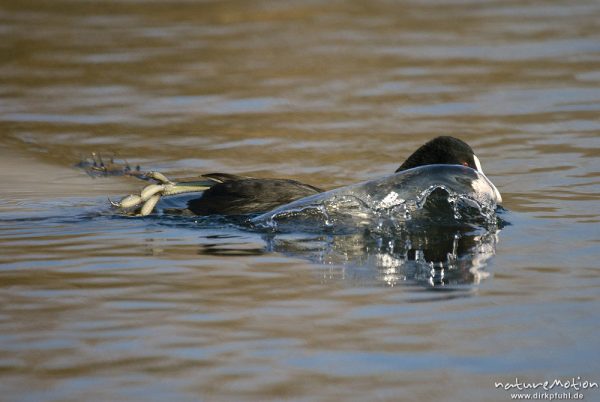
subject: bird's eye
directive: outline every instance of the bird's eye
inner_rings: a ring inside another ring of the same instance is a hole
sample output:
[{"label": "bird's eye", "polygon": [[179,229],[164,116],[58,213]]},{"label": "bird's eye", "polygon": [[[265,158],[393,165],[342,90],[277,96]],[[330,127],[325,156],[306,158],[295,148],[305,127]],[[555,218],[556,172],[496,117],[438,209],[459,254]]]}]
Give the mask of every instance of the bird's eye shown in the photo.
[{"label": "bird's eye", "polygon": [[462,165],[466,167],[470,167],[469,166],[468,162],[462,162]]}]

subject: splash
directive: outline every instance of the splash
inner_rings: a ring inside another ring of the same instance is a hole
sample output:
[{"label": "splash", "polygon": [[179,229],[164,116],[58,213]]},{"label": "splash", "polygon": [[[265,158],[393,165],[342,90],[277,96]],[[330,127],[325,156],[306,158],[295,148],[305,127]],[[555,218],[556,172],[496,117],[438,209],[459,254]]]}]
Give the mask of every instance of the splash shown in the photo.
[{"label": "splash", "polygon": [[483,175],[468,167],[443,165],[430,165],[401,172],[382,178],[337,189],[298,200],[252,219],[251,223],[256,229],[279,232],[302,231],[336,233],[350,233],[366,229],[377,232],[390,234],[402,229],[432,225],[468,225],[489,228],[495,224],[496,220],[495,212],[499,196],[493,184]]}]

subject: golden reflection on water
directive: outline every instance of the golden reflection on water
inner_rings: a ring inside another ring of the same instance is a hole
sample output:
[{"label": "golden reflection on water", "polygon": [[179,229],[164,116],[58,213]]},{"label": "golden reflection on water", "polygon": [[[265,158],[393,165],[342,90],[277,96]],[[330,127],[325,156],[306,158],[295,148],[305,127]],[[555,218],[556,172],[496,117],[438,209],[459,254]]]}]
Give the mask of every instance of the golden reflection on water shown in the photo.
[{"label": "golden reflection on water", "polygon": [[[591,352],[597,348],[598,273],[599,157],[600,8],[596,2],[438,1],[369,2],[231,1],[224,2],[66,1],[5,1],[0,8],[0,264],[0,389],[9,400],[214,400],[250,399],[397,400],[506,400],[507,395],[493,388],[493,382],[523,376],[538,380],[598,374],[599,367]],[[498,240],[467,243],[483,256],[480,271],[465,270],[470,285],[446,290],[429,286],[406,269],[407,260],[383,247],[370,252],[363,238],[269,239],[228,226],[207,228],[190,221],[118,218],[108,212],[106,199],[133,192],[141,183],[127,178],[93,179],[72,167],[82,156],[101,151],[176,177],[215,171],[295,178],[327,189],[389,174],[421,143],[439,134],[457,135],[473,145],[487,174],[503,194],[509,225],[500,232]]]}]

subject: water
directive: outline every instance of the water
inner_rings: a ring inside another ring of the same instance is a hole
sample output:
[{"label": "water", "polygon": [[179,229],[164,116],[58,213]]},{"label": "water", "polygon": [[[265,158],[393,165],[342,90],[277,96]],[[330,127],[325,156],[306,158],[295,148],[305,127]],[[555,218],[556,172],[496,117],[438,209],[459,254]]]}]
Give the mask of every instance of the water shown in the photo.
[{"label": "water", "polygon": [[[494,381],[541,381],[572,377],[599,381],[598,336],[599,323],[600,75],[599,5],[595,1],[561,2],[384,2],[142,2],[31,1],[4,2],[0,8],[0,179],[0,391],[9,401],[210,400],[510,400],[510,392],[494,388]],[[276,236],[244,230],[229,223],[160,216],[139,219],[115,215],[106,202],[140,189],[144,183],[128,177],[92,178],[72,166],[93,151],[112,155],[177,178],[215,171],[297,179],[328,189],[389,175],[420,144],[441,134],[458,136],[473,146],[487,175],[502,193],[505,225],[497,233],[459,230],[457,237],[424,232],[419,250],[457,249],[456,271],[423,272],[419,254],[404,257],[404,237],[285,233]],[[586,390],[585,400],[600,400],[600,390]]]}]

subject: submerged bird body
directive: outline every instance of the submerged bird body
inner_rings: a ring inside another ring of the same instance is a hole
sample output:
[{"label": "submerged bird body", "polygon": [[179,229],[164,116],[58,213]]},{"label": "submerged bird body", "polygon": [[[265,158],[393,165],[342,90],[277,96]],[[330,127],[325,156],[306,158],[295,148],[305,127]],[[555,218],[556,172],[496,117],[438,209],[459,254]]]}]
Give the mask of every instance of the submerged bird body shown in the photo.
[{"label": "submerged bird body", "polygon": [[[237,215],[261,213],[302,198],[325,191],[316,187],[293,180],[285,179],[262,179],[218,173],[203,176],[212,182],[199,198],[188,201],[188,210],[197,215]],[[483,173],[480,162],[469,145],[454,137],[444,136],[433,139],[416,150],[395,172],[398,172],[420,166],[436,164],[463,165]],[[500,201],[500,194],[495,190]]]},{"label": "submerged bird body", "polygon": [[319,193],[324,190],[294,180],[284,179],[260,179],[241,176],[216,174],[205,175],[216,183],[202,193],[200,198],[193,199],[188,202],[188,209],[197,215],[243,215],[263,212],[305,197]]},{"label": "submerged bird body", "polygon": [[[311,196],[326,191],[317,187],[289,179],[262,179],[223,173],[210,173],[194,179],[186,179],[175,182],[170,180],[160,172],[142,172],[136,169],[135,177],[152,180],[156,183],[146,186],[139,195],[128,195],[119,202],[111,202],[112,205],[128,213],[143,217],[151,213],[161,197],[187,193],[202,193],[199,197],[188,201],[188,209],[179,212],[190,213],[198,215],[242,215],[263,213],[305,197]],[[409,156],[395,172],[428,165],[462,165],[478,171],[491,186],[495,194],[495,199],[498,203],[502,202],[500,194],[493,184],[485,177],[478,159],[469,145],[454,137],[442,136],[425,143]]]}]

